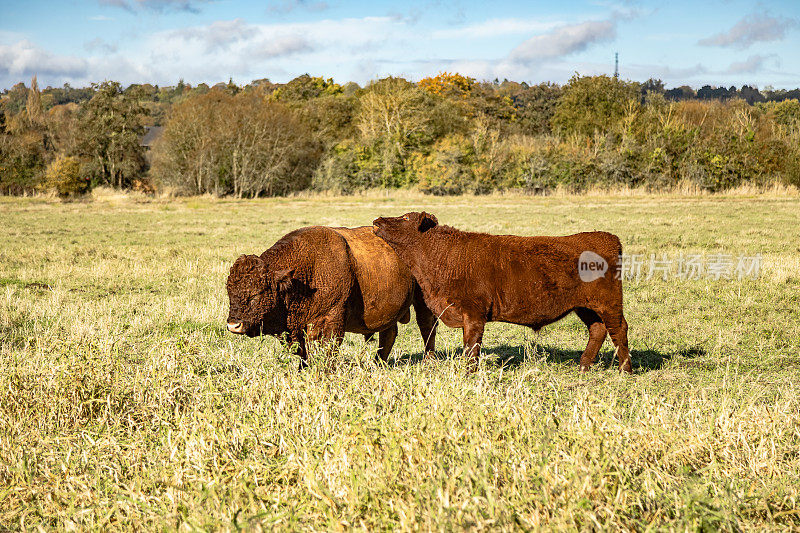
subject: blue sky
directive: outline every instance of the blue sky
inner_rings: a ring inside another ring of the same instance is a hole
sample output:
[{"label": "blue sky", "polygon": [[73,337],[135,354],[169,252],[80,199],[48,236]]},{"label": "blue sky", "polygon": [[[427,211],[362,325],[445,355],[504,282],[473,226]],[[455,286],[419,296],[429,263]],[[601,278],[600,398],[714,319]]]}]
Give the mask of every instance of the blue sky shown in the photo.
[{"label": "blue sky", "polygon": [[0,89],[37,75],[41,86],[82,85],[107,79],[172,85],[182,78],[192,84],[233,80],[242,84],[261,77],[282,83],[304,73],[360,83],[392,74],[414,80],[443,71],[458,72],[480,79],[505,78],[536,83],[542,81],[565,82],[575,71],[584,74],[613,73],[613,52],[620,52],[620,77],[642,81],[650,77],[662,78],[668,87],[684,84],[695,86],[756,84],[760,87],[793,88],[800,86],[800,0],[751,1],[723,0],[628,1],[600,0],[571,2],[422,0],[405,2],[314,0],[26,0],[0,0]]}]

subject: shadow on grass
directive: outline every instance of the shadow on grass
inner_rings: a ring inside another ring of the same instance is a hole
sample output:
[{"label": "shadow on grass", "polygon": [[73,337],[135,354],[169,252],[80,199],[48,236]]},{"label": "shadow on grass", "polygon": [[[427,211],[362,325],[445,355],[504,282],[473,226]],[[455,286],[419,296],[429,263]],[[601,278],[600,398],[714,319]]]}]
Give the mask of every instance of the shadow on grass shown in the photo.
[{"label": "shadow on grass", "polygon": [[[648,371],[661,369],[665,363],[674,357],[679,357],[685,359],[692,359],[704,356],[706,352],[704,348],[694,347],[681,349],[673,352],[664,352],[652,349],[640,350],[631,350],[631,358],[634,371]],[[489,347],[482,350],[482,357],[491,365],[509,370],[514,369],[522,364],[525,360],[524,349],[522,345],[502,345]],[[553,347],[537,345],[537,357],[543,358],[547,363],[556,364],[573,363],[578,366],[583,350],[565,350]],[[604,369],[616,367],[618,363],[613,351],[605,350],[599,354],[596,365]],[[404,355],[394,361],[393,366],[417,364],[423,360],[425,354],[421,352]],[[438,351],[433,358],[440,360],[447,358],[446,354]],[[462,355],[457,353],[457,357]]]}]

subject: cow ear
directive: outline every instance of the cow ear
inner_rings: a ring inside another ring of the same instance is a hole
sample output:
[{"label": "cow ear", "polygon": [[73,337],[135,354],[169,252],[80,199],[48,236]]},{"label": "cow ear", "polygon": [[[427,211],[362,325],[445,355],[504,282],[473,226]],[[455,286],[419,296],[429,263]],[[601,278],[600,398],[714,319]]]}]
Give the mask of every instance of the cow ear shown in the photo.
[{"label": "cow ear", "polygon": [[274,278],[277,286],[280,290],[287,290],[291,288],[293,281],[294,268],[290,268],[288,269],[278,270],[273,273]]},{"label": "cow ear", "polygon": [[418,230],[423,233],[432,228],[438,225],[438,219],[433,215],[425,212],[421,212],[419,220],[419,225]]}]

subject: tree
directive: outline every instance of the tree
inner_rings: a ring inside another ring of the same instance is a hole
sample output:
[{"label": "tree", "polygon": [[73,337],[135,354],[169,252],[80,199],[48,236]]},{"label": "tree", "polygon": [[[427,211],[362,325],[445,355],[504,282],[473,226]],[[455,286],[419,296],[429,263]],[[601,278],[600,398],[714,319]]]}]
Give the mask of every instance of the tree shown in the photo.
[{"label": "tree", "polygon": [[234,96],[224,91],[213,90],[204,95],[191,96],[173,108],[161,138],[154,149],[152,173],[162,185],[174,187],[183,192],[194,194],[212,193],[218,195],[231,193],[238,197],[281,194],[305,188],[310,184],[312,173],[319,159],[320,152],[309,131],[293,112],[282,103],[266,101],[253,92],[242,92]]},{"label": "tree", "polygon": [[431,112],[434,106],[430,96],[416,85],[401,78],[388,77],[372,83],[366,88],[360,98],[356,122],[362,141],[366,143],[378,159],[381,186],[395,186],[405,170],[408,151],[413,148],[431,142],[434,132]]},{"label": "tree", "polygon": [[24,132],[20,134],[0,134],[0,193],[7,194],[22,194],[33,193],[40,182],[45,166],[45,157],[40,138],[36,135],[29,132]]},{"label": "tree", "polygon": [[48,166],[45,175],[44,184],[45,188],[53,190],[61,197],[66,197],[79,194],[83,194],[89,191],[90,187],[90,183],[88,177],[81,176],[81,165],[79,159],[69,156],[64,157],[59,157]]},{"label": "tree", "polygon": [[384,139],[397,147],[399,152],[403,152],[405,148],[420,141],[430,134],[430,125],[426,111],[432,107],[429,99],[416,85],[401,78],[389,77],[371,83],[360,98],[357,120],[357,127],[363,138],[370,140]]},{"label": "tree", "polygon": [[33,192],[40,182],[46,163],[52,156],[52,143],[47,120],[43,107],[36,77],[34,75],[30,89],[25,89],[26,95],[24,108],[10,118],[5,128],[8,133],[2,135],[0,139],[0,188],[3,192],[15,194]]},{"label": "tree", "polygon": [[554,126],[568,133],[577,133],[585,135],[592,135],[596,132],[605,133],[611,129],[633,108],[638,106],[640,92],[639,85],[603,75],[599,76],[580,76],[576,75],[571,78],[558,102],[553,119]]},{"label": "tree", "polygon": [[17,83],[9,90],[7,92],[4,99],[4,103],[5,113],[9,116],[14,116],[24,109],[28,96],[28,89],[24,83]]},{"label": "tree", "polygon": [[335,95],[342,93],[342,88],[330,78],[326,79],[321,77],[312,77],[307,74],[303,74],[274,90],[272,96],[275,100],[286,101],[300,101],[313,99],[325,95]]},{"label": "tree", "polygon": [[522,131],[529,134],[536,134],[549,133],[551,129],[551,122],[559,99],[562,93],[562,89],[559,85],[548,82],[530,86],[524,83],[520,84],[513,82],[503,82],[499,89],[500,94],[510,99],[515,111],[515,118]]},{"label": "tree", "polygon": [[139,101],[140,92],[136,91],[123,92],[119,82],[107,81],[100,84],[92,84],[96,94],[81,109],[78,121],[78,153],[87,160],[87,171],[95,183],[102,183],[121,188],[129,186],[134,179],[141,175],[146,166],[143,149],[140,145],[140,138],[144,133],[143,120],[146,115],[146,111]]},{"label": "tree", "polygon": [[654,92],[660,94],[665,94],[665,87],[663,82],[661,79],[649,78],[648,80],[641,84],[641,88],[642,96],[646,96],[650,92]]},{"label": "tree", "polygon": [[671,89],[665,91],[665,97],[670,100],[676,101],[693,99],[697,96],[694,90],[690,86],[684,85],[679,87]]},{"label": "tree", "polygon": [[443,72],[434,77],[426,77],[419,81],[418,85],[432,95],[453,98],[460,98],[464,99],[469,96],[475,83],[475,79],[463,76],[457,73]]}]

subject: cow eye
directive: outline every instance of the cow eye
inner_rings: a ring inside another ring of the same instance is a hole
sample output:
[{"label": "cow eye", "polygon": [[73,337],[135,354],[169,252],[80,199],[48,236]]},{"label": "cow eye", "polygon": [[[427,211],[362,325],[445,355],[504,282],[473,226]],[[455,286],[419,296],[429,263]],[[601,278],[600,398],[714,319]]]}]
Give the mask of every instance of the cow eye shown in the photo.
[{"label": "cow eye", "polygon": [[408,215],[403,215],[402,218],[407,221],[409,220],[409,219]]}]

